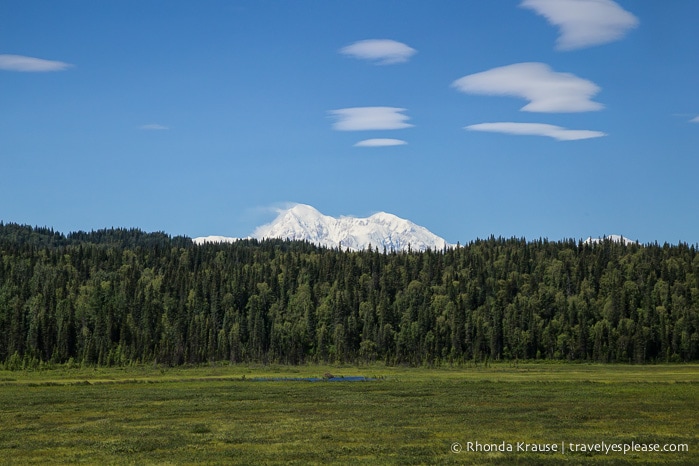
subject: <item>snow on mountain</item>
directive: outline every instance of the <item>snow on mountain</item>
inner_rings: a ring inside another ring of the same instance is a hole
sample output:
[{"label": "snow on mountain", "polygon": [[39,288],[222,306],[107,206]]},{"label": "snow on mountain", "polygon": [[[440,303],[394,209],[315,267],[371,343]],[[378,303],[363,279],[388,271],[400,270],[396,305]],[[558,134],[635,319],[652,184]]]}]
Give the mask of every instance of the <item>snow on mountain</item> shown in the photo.
[{"label": "snow on mountain", "polygon": [[256,229],[252,236],[259,239],[268,238],[278,238],[294,240],[305,240],[318,245],[333,248],[338,247],[342,249],[363,250],[369,247],[378,247],[380,251],[384,248],[388,251],[405,251],[409,250],[422,251],[428,249],[439,250],[450,246],[445,240],[432,233],[425,228],[391,214],[381,212],[365,218],[345,217],[336,218],[324,215],[311,206],[298,204],[293,207],[280,213],[274,221]]},{"label": "snow on mountain", "polygon": [[[311,206],[303,204],[297,204],[291,208],[279,211],[278,216],[271,223],[258,227],[249,238],[260,239],[273,238],[306,241],[323,247],[347,249],[354,251],[377,248],[381,251],[406,251],[410,249],[416,251],[423,251],[427,249],[438,250],[454,246],[425,228],[391,214],[380,212],[364,218],[344,216],[337,218],[323,214]],[[598,244],[605,240],[609,240],[627,245],[640,243],[620,235],[611,235],[598,238],[588,237],[583,243],[588,244]],[[207,236],[192,239],[195,244],[216,243],[231,243],[239,240],[239,238],[220,236]]]},{"label": "snow on mountain", "polygon": [[610,235],[602,238],[596,238],[588,237],[584,242],[584,244],[597,244],[605,240],[605,239],[613,241],[613,242],[622,243],[625,245],[638,244],[638,242],[629,239],[623,236],[619,235]]},{"label": "snow on mountain", "polygon": [[[303,204],[297,204],[291,208],[279,211],[275,220],[268,224],[258,227],[248,239],[282,239],[306,241],[323,247],[349,249],[354,251],[377,248],[381,251],[405,251],[409,248],[414,251],[423,251],[427,249],[440,250],[454,246],[425,228],[389,213],[380,212],[364,218],[344,216],[337,218],[323,214],[311,206]],[[606,240],[628,245],[640,243],[620,235],[611,235],[597,238],[588,237],[583,244],[598,244]],[[195,244],[216,243],[231,243],[241,239],[222,236],[207,236],[192,239]]]},{"label": "snow on mountain", "polygon": [[199,245],[207,243],[229,243],[234,242],[239,240],[239,238],[221,236],[211,235],[213,236],[199,237],[195,238],[192,240],[194,243]]},{"label": "snow on mountain", "polygon": [[[451,245],[425,228],[391,214],[380,212],[366,218],[348,217],[335,218],[321,213],[311,206],[298,204],[291,208],[280,212],[276,219],[270,223],[257,228],[250,237],[258,239],[274,238],[307,241],[320,246],[354,250],[361,250],[378,247],[380,251],[406,251],[410,249],[416,251],[423,251],[427,249],[440,250]],[[230,242],[238,241],[238,238],[219,236],[206,236],[192,239],[196,244]]]}]

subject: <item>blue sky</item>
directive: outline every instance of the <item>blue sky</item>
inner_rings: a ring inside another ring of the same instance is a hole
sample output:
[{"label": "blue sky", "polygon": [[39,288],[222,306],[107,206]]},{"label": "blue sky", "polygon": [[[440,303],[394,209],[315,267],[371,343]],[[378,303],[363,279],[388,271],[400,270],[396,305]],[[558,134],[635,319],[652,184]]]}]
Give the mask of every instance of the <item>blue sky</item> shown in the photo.
[{"label": "blue sky", "polygon": [[454,243],[491,235],[557,239],[620,234],[645,242],[699,242],[699,1],[607,0],[321,1],[182,1],[122,0],[117,2],[6,0],[0,3],[0,220],[51,227],[64,232],[120,226],[192,236],[245,236],[275,216],[275,208],[296,202],[312,205],[325,214],[365,216],[382,210],[411,220]]}]

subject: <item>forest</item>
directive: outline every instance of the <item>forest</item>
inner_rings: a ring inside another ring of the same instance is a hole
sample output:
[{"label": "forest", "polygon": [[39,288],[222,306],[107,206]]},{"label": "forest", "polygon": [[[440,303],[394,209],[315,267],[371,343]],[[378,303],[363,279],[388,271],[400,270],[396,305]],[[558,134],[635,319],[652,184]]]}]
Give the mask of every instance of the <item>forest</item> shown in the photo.
[{"label": "forest", "polygon": [[320,248],[306,242],[241,240],[231,244],[194,244],[189,238],[118,228],[62,234],[51,229],[0,223],[0,365],[8,370],[34,368],[47,364],[111,366],[148,363],[178,365],[229,361],[233,363],[370,363],[378,360],[390,365],[429,365],[475,363],[500,360],[548,360],[638,363],[699,361],[699,256],[696,245],[623,244],[607,240],[591,245],[580,241],[489,237],[440,251],[395,252],[372,249],[357,252]]}]

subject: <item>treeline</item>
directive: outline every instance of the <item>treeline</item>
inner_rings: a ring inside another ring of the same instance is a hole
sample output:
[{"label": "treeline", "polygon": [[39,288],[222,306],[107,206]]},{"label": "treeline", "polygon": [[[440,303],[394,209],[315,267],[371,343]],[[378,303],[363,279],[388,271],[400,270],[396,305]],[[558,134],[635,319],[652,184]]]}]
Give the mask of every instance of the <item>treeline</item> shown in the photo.
[{"label": "treeline", "polygon": [[87,232],[81,231],[71,233],[66,236],[47,227],[32,227],[13,223],[5,224],[0,221],[0,248],[9,248],[27,244],[37,247],[51,246],[55,247],[84,244],[96,244],[123,247],[167,247],[174,246],[185,247],[191,245],[191,239],[181,236],[171,237],[163,232],[147,233],[137,229],[113,228]]},{"label": "treeline", "polygon": [[301,363],[306,362],[366,362],[381,360],[389,364],[433,364],[491,360],[539,359],[620,362],[690,361],[699,359],[699,257],[695,245],[625,245],[607,240],[593,246],[579,242],[491,238],[444,251],[398,253],[369,250],[358,252],[323,249],[304,242],[243,240],[232,244],[194,245],[190,239],[134,230],[112,229],[64,236],[49,229],[0,224],[0,362],[7,368],[31,367],[44,363],[115,365],[150,362],[174,365],[217,361]]}]

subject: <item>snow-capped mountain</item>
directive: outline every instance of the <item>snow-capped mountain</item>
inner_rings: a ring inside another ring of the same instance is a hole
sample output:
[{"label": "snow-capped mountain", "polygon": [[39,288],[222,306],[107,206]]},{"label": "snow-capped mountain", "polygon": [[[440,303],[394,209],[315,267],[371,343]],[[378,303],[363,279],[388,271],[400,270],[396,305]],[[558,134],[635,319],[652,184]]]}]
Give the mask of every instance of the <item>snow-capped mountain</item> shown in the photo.
[{"label": "snow-capped mountain", "polygon": [[[276,219],[270,223],[257,228],[250,237],[258,239],[273,238],[308,241],[320,246],[354,250],[363,250],[369,247],[390,251],[406,251],[410,249],[416,251],[423,251],[427,249],[440,250],[450,246],[446,241],[425,228],[391,214],[381,212],[365,218],[345,217],[336,218],[324,215],[311,206],[298,204],[291,208],[280,212]],[[237,239],[211,236],[193,239],[198,244],[206,242],[229,242]]]},{"label": "snow-capped mountain", "polygon": [[193,238],[192,240],[195,244],[214,243],[228,243],[238,241],[239,238],[220,236],[212,235],[210,236]]},{"label": "snow-capped mountain", "polygon": [[638,242],[625,237],[620,235],[611,235],[601,238],[596,238],[588,237],[584,242],[584,244],[598,244],[606,239],[614,242],[621,243],[625,245],[638,244]]}]

